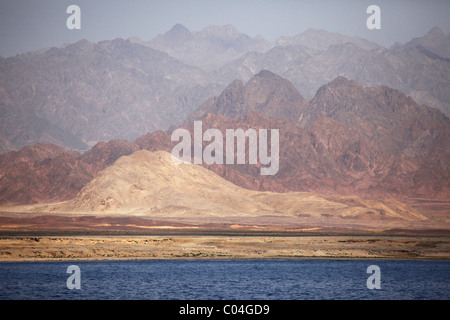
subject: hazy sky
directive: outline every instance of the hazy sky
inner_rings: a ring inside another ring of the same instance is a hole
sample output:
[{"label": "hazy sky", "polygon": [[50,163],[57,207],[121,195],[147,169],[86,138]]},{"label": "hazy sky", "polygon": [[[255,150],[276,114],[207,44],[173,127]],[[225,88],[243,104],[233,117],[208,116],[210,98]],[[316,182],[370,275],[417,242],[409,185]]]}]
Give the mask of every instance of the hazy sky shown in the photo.
[{"label": "hazy sky", "polygon": [[[83,38],[94,42],[113,39],[118,37],[125,38],[136,36],[144,40],[149,40],[167,31],[178,22],[192,31],[199,31],[206,26],[232,24],[242,32],[252,36],[260,35],[269,40],[274,40],[283,35],[293,36],[311,27],[352,36],[360,36],[388,47],[397,41],[404,43],[415,37],[425,35],[433,26],[439,26],[446,34],[450,32],[450,0],[444,0],[340,0],[318,0],[312,1],[290,0],[195,0],[188,1],[174,0],[155,1],[151,0],[86,0],[82,1],[70,0],[0,0],[0,55],[6,57],[25,52],[75,42]],[[381,9],[381,30],[367,30],[366,21],[369,16],[366,12],[367,6],[377,4]],[[69,16],[66,12],[67,7],[74,4],[81,8],[81,30],[69,30],[66,26],[66,21]]]}]

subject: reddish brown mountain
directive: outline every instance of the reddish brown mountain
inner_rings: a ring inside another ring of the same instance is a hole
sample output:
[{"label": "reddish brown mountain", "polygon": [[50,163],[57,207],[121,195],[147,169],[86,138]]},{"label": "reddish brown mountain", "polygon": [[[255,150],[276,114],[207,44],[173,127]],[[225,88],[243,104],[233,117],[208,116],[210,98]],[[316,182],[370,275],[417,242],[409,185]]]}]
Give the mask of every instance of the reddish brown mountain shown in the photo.
[{"label": "reddish brown mountain", "polygon": [[99,171],[112,164],[120,156],[130,154],[139,149],[137,145],[124,141],[114,140],[107,143],[100,143],[84,154],[73,152],[51,144],[37,144],[24,148],[19,151],[12,151],[0,156],[0,203],[28,204],[33,203],[61,201],[73,198],[83,186],[94,178]]},{"label": "reddish brown mountain", "polygon": [[186,124],[194,120],[200,120],[205,117],[208,113],[221,114],[232,118],[245,117],[249,111],[255,111],[268,116],[278,118],[285,117],[293,121],[298,119],[302,111],[303,98],[290,81],[282,78],[267,70],[263,70],[248,81],[245,85],[239,80],[233,81],[219,96],[209,99],[190,115]]},{"label": "reddish brown mountain", "polygon": [[251,189],[273,191],[314,191],[324,193],[357,194],[375,198],[395,197],[400,199],[418,197],[447,199],[450,195],[449,155],[444,146],[448,143],[448,131],[436,135],[434,139],[427,128],[414,143],[409,143],[404,152],[397,154],[383,149],[380,142],[367,137],[366,133],[348,127],[341,122],[330,118],[320,118],[307,128],[302,128],[286,120],[270,118],[251,111],[244,119],[234,119],[212,114],[203,119],[203,129],[205,130],[211,126],[223,130],[227,128],[280,128],[280,168],[275,176],[260,176],[259,167],[252,165],[212,165],[208,168],[240,186]]},{"label": "reddish brown mountain", "polygon": [[33,203],[42,201],[57,200],[67,198],[76,194],[76,190],[80,188],[92,178],[92,174],[80,169],[77,160],[80,154],[71,152],[52,144],[37,144],[32,146],[26,147],[18,151],[13,151],[3,155],[0,158],[0,202],[5,203]]},{"label": "reddish brown mountain", "polygon": [[433,134],[444,132],[449,123],[448,118],[438,110],[417,104],[412,98],[406,96],[400,91],[384,86],[366,88],[354,81],[347,80],[343,77],[339,77],[326,85],[321,87],[313,99],[306,105],[298,123],[303,127],[308,127],[321,117],[332,118],[364,134],[372,140],[378,142],[380,148],[397,154],[416,140],[427,130]]},{"label": "reddish brown mountain", "polygon": [[26,147],[18,151],[12,151],[0,156],[0,204],[25,204],[46,202],[61,201],[73,198],[81,189],[87,183],[97,176],[98,172],[111,165],[121,156],[129,155],[138,150],[145,149],[152,151],[157,150],[165,150],[170,151],[170,134],[161,131],[157,131],[140,138],[134,143],[122,140],[112,140],[106,143],[100,142],[83,154],[67,150],[52,144],[37,144]]},{"label": "reddish brown mountain", "polygon": [[[450,120],[439,110],[420,105],[400,91],[383,86],[365,88],[356,82],[340,77],[320,88],[314,98],[302,103],[292,98],[296,94],[286,95],[284,101],[297,101],[293,104],[284,104],[279,101],[268,105],[270,110],[256,110],[267,115],[256,114],[253,107],[245,108],[244,101],[255,101],[258,94],[248,94],[248,98],[242,99],[254,82],[259,80],[261,73],[243,87],[236,82],[231,85],[217,98],[211,100],[190,117],[191,122],[196,119],[203,119],[203,129],[218,128],[223,132],[229,128],[278,128],[280,132],[280,170],[275,176],[260,176],[257,167],[246,165],[209,166],[228,180],[246,188],[275,191],[313,191],[346,194],[357,194],[375,197],[395,197],[399,198],[418,197],[448,199],[450,191]],[[289,119],[298,119],[298,125],[286,120],[266,116],[273,110]],[[260,96],[271,97],[275,85],[269,90],[256,91]],[[235,109],[243,110],[236,115]],[[271,80],[278,77],[270,75]]]}]

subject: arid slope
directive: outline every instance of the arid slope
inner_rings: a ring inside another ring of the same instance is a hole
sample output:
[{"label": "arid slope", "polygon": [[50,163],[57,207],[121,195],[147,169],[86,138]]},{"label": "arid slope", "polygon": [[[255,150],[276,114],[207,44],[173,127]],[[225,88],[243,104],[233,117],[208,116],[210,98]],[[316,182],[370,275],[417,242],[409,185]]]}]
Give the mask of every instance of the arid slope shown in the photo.
[{"label": "arid slope", "polygon": [[188,164],[174,164],[170,153],[163,151],[153,152],[142,150],[129,155],[121,157],[111,166],[100,172],[98,176],[83,188],[76,198],[63,203],[38,207],[40,212],[59,213],[80,213],[114,215],[120,214],[153,217],[195,218],[214,217],[218,218],[268,216],[292,217],[303,219],[323,217],[381,220],[421,221],[427,219],[411,208],[395,200],[382,200],[378,201],[365,199],[355,196],[348,197],[328,196],[305,192],[293,192],[283,193],[263,192],[244,189],[233,184],[201,166]]}]

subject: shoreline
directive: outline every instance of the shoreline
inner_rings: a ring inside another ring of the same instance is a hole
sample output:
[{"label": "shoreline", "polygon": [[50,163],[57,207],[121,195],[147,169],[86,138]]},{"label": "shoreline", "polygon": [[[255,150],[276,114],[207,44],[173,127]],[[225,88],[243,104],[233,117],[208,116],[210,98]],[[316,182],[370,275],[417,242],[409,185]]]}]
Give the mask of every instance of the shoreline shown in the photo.
[{"label": "shoreline", "polygon": [[337,260],[450,260],[450,236],[364,235],[357,236],[345,235],[266,236],[222,236],[206,235],[202,236],[176,235],[165,235],[137,236],[130,235],[114,236],[89,236],[0,236],[0,262],[104,261],[171,260],[308,260],[316,259]]},{"label": "shoreline", "polygon": [[335,257],[305,256],[299,257],[284,257],[244,258],[241,257],[237,258],[215,258],[211,257],[207,258],[195,258],[191,257],[181,258],[183,257],[165,258],[158,257],[152,258],[144,258],[140,257],[132,258],[107,258],[103,259],[99,258],[81,258],[77,259],[70,258],[29,259],[19,260],[0,260],[0,264],[17,263],[55,262],[105,262],[150,261],[230,261],[285,261],[316,260],[352,261],[450,261],[450,257],[434,258],[427,257],[421,258],[415,258],[385,257],[386,258],[378,257],[343,257],[339,256]]}]

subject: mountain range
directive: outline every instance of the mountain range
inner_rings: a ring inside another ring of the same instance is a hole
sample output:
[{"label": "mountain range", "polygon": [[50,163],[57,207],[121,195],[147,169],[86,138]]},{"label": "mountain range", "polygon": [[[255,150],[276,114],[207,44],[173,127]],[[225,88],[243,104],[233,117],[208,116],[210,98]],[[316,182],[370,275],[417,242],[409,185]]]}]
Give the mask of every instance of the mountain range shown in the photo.
[{"label": "mountain range", "polygon": [[[219,165],[203,165],[225,179],[242,188],[261,191],[284,192],[313,192],[325,194],[358,195],[373,199],[394,198],[402,201],[414,198],[437,199],[447,200],[450,195],[450,121],[443,113],[436,109],[420,105],[399,91],[385,86],[365,87],[355,81],[340,77],[321,87],[312,99],[303,99],[291,82],[265,69],[244,84],[238,80],[233,82],[219,95],[208,100],[189,116],[182,126],[193,132],[192,120],[202,120],[203,129],[216,128],[223,132],[227,129],[249,128],[262,129],[277,128],[280,132],[280,168],[275,176],[260,176],[257,165]],[[131,142],[120,140],[99,143],[85,153],[73,152],[51,144],[38,144],[4,154],[0,158],[0,204],[14,204],[45,203],[72,199],[104,169],[112,165],[119,158],[141,150],[170,152],[175,144],[171,139],[172,130],[151,132]]]},{"label": "mountain range", "polygon": [[[267,71],[262,71],[242,87],[234,82],[217,97],[209,100],[193,113],[194,118],[203,120],[203,129],[218,127],[223,131],[227,128],[280,128],[280,170],[275,176],[259,177],[257,171],[249,167],[235,165],[211,166],[211,169],[241,186],[261,190],[292,191],[310,191],[346,194],[358,194],[367,196],[404,198],[413,197],[426,197],[448,199],[450,188],[449,180],[450,148],[450,123],[448,118],[438,110],[421,105],[397,90],[384,86],[366,88],[354,81],[339,77],[320,88],[312,99],[303,100],[298,92],[292,91],[293,86],[289,81]],[[253,83],[272,83],[262,92],[254,93]],[[284,108],[280,108],[276,97],[279,92],[283,93]],[[248,113],[236,112],[242,109],[242,100],[249,106]]]},{"label": "mountain range", "polygon": [[[291,81],[300,93],[306,98],[311,98],[321,86],[340,76],[357,81],[364,86],[372,86],[385,85],[401,91],[415,99],[419,103],[440,109],[447,115],[450,115],[449,76],[450,61],[447,57],[450,53],[448,49],[450,42],[450,36],[443,34],[439,28],[433,28],[428,34],[420,38],[416,38],[404,45],[398,44],[389,49],[366,44],[351,38],[340,41],[332,41],[333,37],[322,30],[307,30],[308,37],[300,35],[288,41],[289,45],[283,46],[278,45],[266,52],[249,52],[238,59],[223,66],[216,74],[229,81],[239,77],[245,81],[262,69],[267,69]],[[325,39],[322,45],[300,42],[306,39]],[[329,35],[324,38],[323,34]]]},{"label": "mountain range", "polygon": [[229,83],[235,79],[240,79],[245,82],[265,68],[291,81],[303,96],[309,98],[323,85],[340,76],[355,80],[365,86],[387,85],[410,95],[419,103],[438,108],[446,114],[450,116],[450,97],[448,96],[449,76],[450,35],[446,35],[437,27],[433,28],[424,36],[415,38],[405,44],[396,43],[392,48],[387,49],[373,42],[357,37],[352,37],[311,28],[292,37],[283,36],[272,42],[264,40],[260,37],[251,38],[230,25],[220,27],[210,26],[198,32],[191,32],[182,25],[176,25],[172,29],[150,41],[139,41],[139,43],[165,52],[183,62],[210,71],[213,81]]},{"label": "mountain range", "polygon": [[119,139],[132,141],[147,133],[180,125],[200,105],[213,96],[217,96],[233,81],[247,82],[262,70],[268,70],[291,82],[302,98],[311,100],[319,88],[340,76],[356,81],[366,87],[385,85],[403,92],[419,103],[434,107],[450,116],[450,62],[449,57],[450,37],[435,27],[428,34],[416,38],[405,44],[397,44],[388,49],[361,38],[346,36],[321,30],[309,29],[293,37],[281,37],[275,41],[268,41],[258,36],[253,38],[241,33],[234,26],[211,26],[194,33],[181,25],[176,25],[171,30],[147,42],[135,38],[110,40],[94,43],[84,40],[58,48],[49,48],[12,57],[0,59],[0,153],[15,150],[37,143],[52,143],[71,150],[87,150],[98,142]]},{"label": "mountain range", "polygon": [[167,53],[171,56],[188,65],[195,66],[207,71],[211,71],[221,67],[223,65],[240,57],[247,52],[264,52],[271,48],[272,44],[260,37],[251,38],[247,35],[240,33],[233,25],[217,26],[210,26],[205,28],[199,32],[191,32],[181,24],[177,24],[164,34],[160,35],[149,41],[145,41],[135,38],[129,40]]},{"label": "mountain range", "polygon": [[[242,218],[294,221],[305,218],[316,224],[351,221],[378,221],[371,227],[378,228],[381,221],[410,223],[448,222],[448,200],[450,196],[450,119],[448,37],[435,27],[426,35],[387,49],[366,40],[312,29],[293,37],[283,37],[273,42],[244,35],[232,26],[209,27],[199,32],[191,32],[180,24],[150,41],[118,39],[93,43],[84,40],[58,48],[52,48],[0,60],[0,203],[2,212],[15,211],[49,214],[142,215],[148,217],[217,221]],[[193,135],[195,121],[202,121],[203,130],[216,129],[223,133],[228,129],[279,129],[279,169],[275,175],[260,175],[261,161],[250,165],[247,148],[246,164],[231,164],[174,165],[169,154],[177,143],[170,138],[176,128],[185,128]]]},{"label": "mountain range", "polygon": [[[172,124],[184,120],[184,113],[189,113],[192,109],[210,96],[214,90],[214,85],[209,82],[200,69],[188,66],[162,52],[121,39],[94,44],[84,40],[59,48],[54,48],[5,59],[0,62],[0,86],[6,97],[2,100],[12,101],[3,108],[11,109],[14,104],[23,109],[23,114],[33,114],[69,135],[77,138],[76,143],[63,139],[61,146],[80,150],[87,149],[98,141],[106,141],[116,138],[132,140],[143,134],[159,129],[166,129]],[[54,140],[46,139],[41,134],[43,125],[36,121],[30,123],[28,130],[34,133],[34,142],[56,142],[64,136],[55,134]],[[20,113],[10,125],[19,126],[22,121]],[[18,139],[12,133],[8,141],[12,143]],[[20,139],[17,143],[17,148],[23,147],[24,143]]]}]

